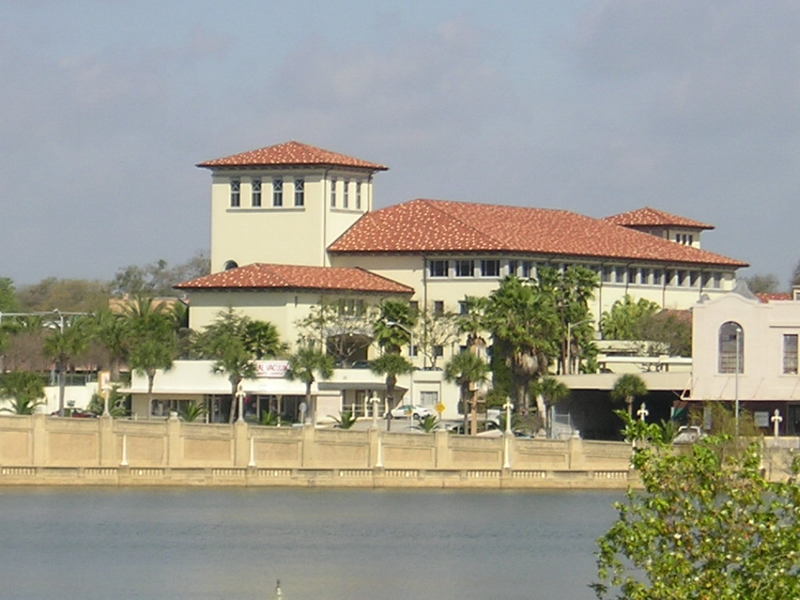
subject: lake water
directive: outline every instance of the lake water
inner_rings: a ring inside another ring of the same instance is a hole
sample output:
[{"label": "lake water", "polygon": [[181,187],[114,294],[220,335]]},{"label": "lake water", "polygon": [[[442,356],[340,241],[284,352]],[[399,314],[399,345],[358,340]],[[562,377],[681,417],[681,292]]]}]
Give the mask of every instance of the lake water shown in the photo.
[{"label": "lake water", "polygon": [[548,491],[401,491],[290,489],[180,489],[0,488],[0,599],[222,599],[229,600],[272,599],[276,579],[280,577],[285,600],[438,600],[594,599],[587,585],[594,577],[595,539],[607,530],[616,516],[611,504],[622,497],[622,492]]}]

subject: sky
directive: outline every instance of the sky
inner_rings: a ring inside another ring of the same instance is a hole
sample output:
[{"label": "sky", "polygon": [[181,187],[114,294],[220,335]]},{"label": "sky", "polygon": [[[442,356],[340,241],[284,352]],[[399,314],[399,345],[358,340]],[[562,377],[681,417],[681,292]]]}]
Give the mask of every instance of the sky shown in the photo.
[{"label": "sky", "polygon": [[743,275],[775,273],[784,288],[800,258],[800,35],[800,4],[793,0],[677,0],[338,1],[0,0],[0,190],[0,274],[23,286],[48,277],[110,280],[121,267],[164,259],[174,266],[209,248],[210,174],[198,162],[293,139],[390,166],[374,178],[377,208],[420,197],[564,209],[599,217],[648,206],[716,225],[703,236],[703,247],[753,265]]}]

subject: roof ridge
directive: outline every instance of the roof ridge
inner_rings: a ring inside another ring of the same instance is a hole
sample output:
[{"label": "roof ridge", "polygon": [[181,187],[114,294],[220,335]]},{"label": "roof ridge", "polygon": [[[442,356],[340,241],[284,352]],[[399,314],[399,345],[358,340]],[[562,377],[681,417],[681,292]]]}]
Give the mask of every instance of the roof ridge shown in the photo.
[{"label": "roof ridge", "polygon": [[[503,247],[503,243],[496,236],[483,231],[472,225],[466,222],[462,219],[447,212],[436,206],[435,209],[449,218],[456,221],[464,227],[468,228],[479,236],[489,240],[501,247]],[[480,204],[483,206],[506,206],[504,205],[493,205],[477,203],[473,203],[462,201],[455,201],[428,199],[417,199],[423,202],[435,204],[440,203],[444,204],[448,203],[455,204]],[[515,207],[518,208],[526,208],[524,207]]]},{"label": "roof ridge", "polygon": [[[481,230],[474,226],[466,222],[462,219],[443,210],[438,206],[433,206],[433,208],[453,220],[458,222],[463,226],[482,237],[486,238],[497,244],[501,243],[496,237]],[[445,203],[453,201],[449,200],[420,199],[424,202],[434,205],[438,202]],[[470,202],[458,202],[458,204],[473,204]]]}]

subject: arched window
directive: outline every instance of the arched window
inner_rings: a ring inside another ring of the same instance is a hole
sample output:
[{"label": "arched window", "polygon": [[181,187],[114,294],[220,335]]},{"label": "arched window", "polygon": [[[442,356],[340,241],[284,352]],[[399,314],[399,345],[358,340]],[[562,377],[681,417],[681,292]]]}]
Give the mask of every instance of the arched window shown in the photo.
[{"label": "arched window", "polygon": [[719,330],[719,373],[744,373],[744,333],[742,327],[736,322],[728,321],[730,322],[723,323]]},{"label": "arched window", "polygon": [[223,268],[225,271],[233,269],[238,268],[238,263],[233,260],[229,260],[224,263],[224,267]]}]

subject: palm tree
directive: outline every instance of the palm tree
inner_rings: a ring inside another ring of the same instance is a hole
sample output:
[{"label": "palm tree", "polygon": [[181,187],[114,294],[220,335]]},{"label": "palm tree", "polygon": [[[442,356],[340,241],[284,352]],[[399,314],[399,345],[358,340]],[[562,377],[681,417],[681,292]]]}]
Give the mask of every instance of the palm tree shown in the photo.
[{"label": "palm tree", "polygon": [[51,328],[43,343],[43,351],[46,356],[54,361],[59,377],[59,408],[58,413],[60,417],[64,415],[65,378],[70,362],[84,352],[87,348],[89,340],[86,317],[76,317],[68,320],[63,314],[59,314],[58,322],[51,324]]},{"label": "palm tree", "polygon": [[485,316],[484,314],[487,302],[486,298],[467,296],[464,301],[465,312],[459,315],[457,319],[457,326],[459,333],[466,334],[467,338],[467,347],[474,353],[481,353],[486,346],[486,342],[482,335],[485,328]]},{"label": "palm tree", "polygon": [[550,407],[569,395],[570,390],[564,383],[559,381],[553,377],[546,376],[532,384],[532,392],[537,400],[537,407],[542,416],[543,425],[549,433],[553,424],[550,423],[549,412]]},{"label": "palm tree", "polygon": [[510,368],[516,393],[516,403],[523,414],[527,414],[530,406],[529,384],[537,377],[546,373],[549,360],[558,354],[559,324],[553,295],[543,292],[528,282],[523,282],[515,276],[507,276],[499,287],[491,293],[484,307],[484,324],[493,336],[496,348],[507,348],[508,354],[507,361]]},{"label": "palm tree", "polygon": [[402,346],[410,342],[411,331],[416,322],[416,315],[414,315],[408,302],[390,299],[382,302],[379,308],[380,312],[378,319],[374,325],[375,340],[386,352],[399,353]]},{"label": "palm tree", "polygon": [[10,408],[0,409],[3,412],[9,412],[20,415],[30,415],[34,413],[36,408],[44,403],[40,401],[44,394],[44,382],[41,376],[35,373],[23,371],[14,371],[3,375],[0,379],[0,398],[6,398],[10,400]]},{"label": "palm tree", "polygon": [[231,402],[229,414],[229,422],[233,422],[236,411],[236,394],[240,384],[244,379],[254,377],[256,373],[255,361],[277,355],[285,350],[285,345],[281,343],[275,326],[271,323],[253,320],[246,316],[238,315],[230,308],[219,313],[218,318],[199,333],[195,340],[194,349],[201,358],[211,359],[215,361],[212,367],[214,372],[227,373],[231,388]]},{"label": "palm tree", "polygon": [[646,384],[639,375],[631,374],[624,374],[617,379],[611,392],[612,398],[616,400],[624,400],[627,406],[629,416],[632,417],[633,412],[632,408],[635,397],[645,396],[648,392]]},{"label": "palm tree", "polygon": [[289,369],[287,375],[289,379],[302,381],[306,385],[305,400],[312,424],[316,424],[316,401],[312,401],[311,389],[317,373],[321,379],[326,379],[332,376],[334,368],[334,359],[330,355],[318,350],[312,344],[306,344],[298,349],[295,353],[289,356]]},{"label": "palm tree", "polygon": [[462,407],[466,407],[467,397],[470,397],[471,416],[470,421],[470,435],[477,435],[478,384],[486,381],[488,377],[489,367],[478,354],[468,351],[464,351],[455,356],[445,365],[444,376],[447,381],[451,382],[455,381],[460,386]]},{"label": "palm tree", "polygon": [[156,371],[170,369],[177,354],[177,343],[176,326],[173,313],[166,304],[144,296],[140,296],[126,306],[124,313],[127,324],[125,328],[129,335],[129,365],[135,372],[146,375],[148,382],[148,394],[152,402],[152,393]]},{"label": "palm tree", "polygon": [[[391,352],[387,352],[370,362],[370,367],[373,373],[385,376],[386,392],[386,398],[389,412],[395,407],[394,398],[394,393],[398,375],[409,373],[413,371],[413,366],[409,361],[399,354]],[[387,430],[390,429],[391,419],[387,423]]]},{"label": "palm tree", "polygon": [[129,349],[129,323],[123,314],[112,311],[106,308],[95,313],[92,319],[93,338],[104,348],[107,354],[111,382],[119,381],[121,364],[127,360]]}]

